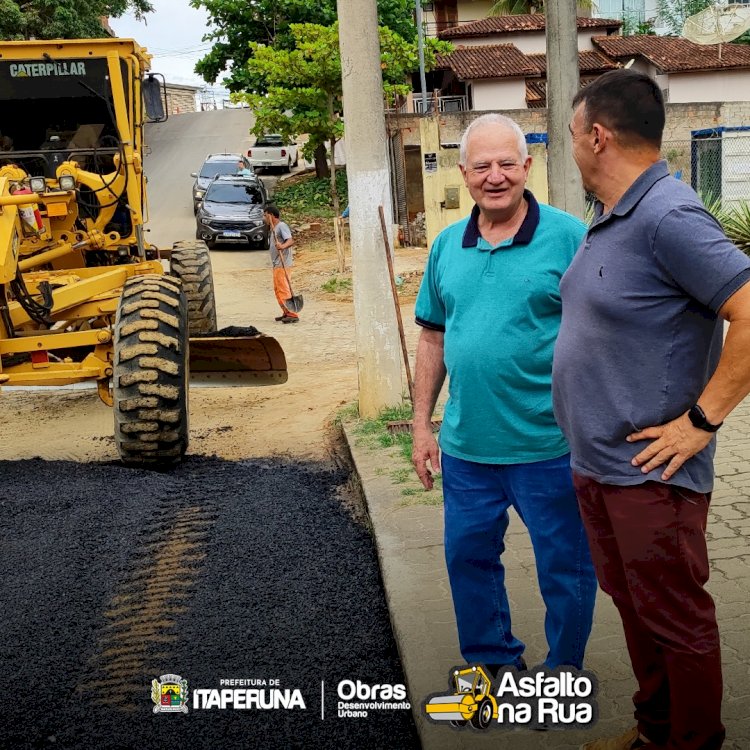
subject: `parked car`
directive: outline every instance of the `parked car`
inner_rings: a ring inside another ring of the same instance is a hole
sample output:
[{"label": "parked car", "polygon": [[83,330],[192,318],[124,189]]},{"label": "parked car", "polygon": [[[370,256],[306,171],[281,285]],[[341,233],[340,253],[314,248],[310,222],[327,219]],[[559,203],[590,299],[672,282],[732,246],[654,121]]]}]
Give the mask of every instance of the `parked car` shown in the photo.
[{"label": "parked car", "polygon": [[221,244],[248,243],[257,247],[268,248],[268,229],[263,220],[263,209],[267,200],[266,189],[256,176],[218,175],[208,186],[197,211],[196,239],[204,239],[210,250]]},{"label": "parked car", "polygon": [[248,150],[247,155],[248,161],[252,166],[265,168],[278,167],[285,171],[289,172],[293,166],[298,166],[298,147],[296,143],[290,142],[285,142],[280,134],[267,134],[257,138],[252,148]]},{"label": "parked car", "polygon": [[203,198],[210,182],[218,175],[232,175],[237,174],[240,168],[239,163],[243,164],[242,168],[252,173],[254,169],[246,157],[239,153],[223,153],[221,154],[209,154],[206,158],[199,173],[192,172],[191,176],[195,178],[193,189],[193,203],[194,213],[197,213],[198,205]]}]

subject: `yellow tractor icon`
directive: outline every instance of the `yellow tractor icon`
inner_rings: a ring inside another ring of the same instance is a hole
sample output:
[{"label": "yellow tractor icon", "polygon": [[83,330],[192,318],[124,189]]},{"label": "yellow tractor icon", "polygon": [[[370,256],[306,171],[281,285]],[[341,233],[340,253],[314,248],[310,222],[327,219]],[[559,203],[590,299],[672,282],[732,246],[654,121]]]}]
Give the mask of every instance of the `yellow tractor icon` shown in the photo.
[{"label": "yellow tractor icon", "polygon": [[476,729],[486,729],[493,719],[497,719],[498,713],[497,701],[491,693],[491,680],[481,666],[472,667],[454,671],[452,677],[454,693],[450,695],[434,696],[427,702],[425,709],[430,718],[435,721],[448,721],[452,727],[462,727],[469,723]]}]

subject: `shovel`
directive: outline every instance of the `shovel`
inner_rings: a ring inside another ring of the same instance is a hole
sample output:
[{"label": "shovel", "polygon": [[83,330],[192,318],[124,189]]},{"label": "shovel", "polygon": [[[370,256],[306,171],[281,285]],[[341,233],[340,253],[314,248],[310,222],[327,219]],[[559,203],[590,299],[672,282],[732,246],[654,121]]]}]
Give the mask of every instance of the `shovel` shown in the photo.
[{"label": "shovel", "polygon": [[303,308],[304,302],[302,295],[294,295],[287,269],[283,259],[283,250],[276,250],[286,277],[292,298],[284,301],[285,306],[291,311],[298,314]]}]

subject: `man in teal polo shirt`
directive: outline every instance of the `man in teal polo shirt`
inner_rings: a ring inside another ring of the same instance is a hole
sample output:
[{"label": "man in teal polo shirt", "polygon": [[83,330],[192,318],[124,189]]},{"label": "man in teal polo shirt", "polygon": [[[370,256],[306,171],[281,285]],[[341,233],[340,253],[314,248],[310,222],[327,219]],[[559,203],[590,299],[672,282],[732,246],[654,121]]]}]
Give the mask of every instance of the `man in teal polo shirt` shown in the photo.
[{"label": "man in teal polo shirt", "polygon": [[[513,635],[502,560],[509,507],[514,506],[528,528],[535,553],[540,589],[546,606],[545,629],[549,650],[544,664],[551,669],[563,664],[581,668],[592,621],[596,582],[572,484],[568,448],[553,416],[551,390],[552,354],[561,319],[559,283],[587,229],[577,218],[537,202],[525,186],[531,162],[523,133],[513,120],[491,113],[475,120],[467,129],[461,142],[460,169],[475,204],[471,216],[443,230],[432,246],[416,306],[416,321],[422,328],[417,351],[413,463],[422,482],[428,490],[433,486],[432,470],[440,470],[442,449],[446,557],[463,659],[486,664],[494,673],[502,664],[524,668],[524,644]],[[447,373],[450,390],[438,445],[431,431],[430,418]]]}]

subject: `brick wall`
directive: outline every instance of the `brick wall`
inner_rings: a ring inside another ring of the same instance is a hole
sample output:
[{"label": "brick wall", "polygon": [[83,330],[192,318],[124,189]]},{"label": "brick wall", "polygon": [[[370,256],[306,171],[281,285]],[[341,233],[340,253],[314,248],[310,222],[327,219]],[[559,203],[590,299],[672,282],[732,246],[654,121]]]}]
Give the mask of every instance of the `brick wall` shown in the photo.
[{"label": "brick wall", "polygon": [[[750,125],[750,101],[746,102],[667,104],[667,119],[664,136],[665,141],[690,140],[690,131],[719,126],[733,126]],[[470,111],[466,112],[444,113],[440,115],[440,137],[442,143],[458,142],[468,124],[481,113]],[[516,121],[525,133],[546,132],[547,109],[520,109],[501,112]],[[390,128],[402,128],[405,145],[419,145],[419,115],[395,115],[388,118]]]},{"label": "brick wall", "polygon": [[167,84],[167,107],[169,115],[173,115],[186,112],[196,112],[196,92],[192,89],[186,89],[173,87]]}]

